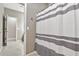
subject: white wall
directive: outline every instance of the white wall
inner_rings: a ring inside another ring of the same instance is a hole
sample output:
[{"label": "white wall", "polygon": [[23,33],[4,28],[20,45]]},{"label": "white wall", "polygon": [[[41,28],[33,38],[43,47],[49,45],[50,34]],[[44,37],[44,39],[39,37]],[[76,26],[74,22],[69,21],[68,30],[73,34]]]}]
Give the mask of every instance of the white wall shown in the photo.
[{"label": "white wall", "polygon": [[8,30],[7,35],[7,40],[16,40],[16,23],[17,19],[14,17],[7,16],[7,32]]},{"label": "white wall", "polygon": [[3,25],[3,20],[2,22],[3,18],[3,15],[4,11],[3,4],[0,3],[0,49],[1,51],[2,43],[2,33],[3,29],[2,31]]}]

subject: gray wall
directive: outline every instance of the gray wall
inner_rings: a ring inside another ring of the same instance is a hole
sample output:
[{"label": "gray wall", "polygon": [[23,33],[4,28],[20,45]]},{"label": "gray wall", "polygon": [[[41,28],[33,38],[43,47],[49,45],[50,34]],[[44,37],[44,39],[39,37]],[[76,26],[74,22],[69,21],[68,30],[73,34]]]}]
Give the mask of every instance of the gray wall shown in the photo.
[{"label": "gray wall", "polygon": [[34,51],[34,46],[35,48],[34,43],[35,45],[35,41],[36,27],[36,14],[42,10],[48,7],[48,4],[38,3],[28,3],[27,6],[27,25],[29,28],[29,30],[27,30],[26,43],[26,52],[27,54],[33,51]]}]

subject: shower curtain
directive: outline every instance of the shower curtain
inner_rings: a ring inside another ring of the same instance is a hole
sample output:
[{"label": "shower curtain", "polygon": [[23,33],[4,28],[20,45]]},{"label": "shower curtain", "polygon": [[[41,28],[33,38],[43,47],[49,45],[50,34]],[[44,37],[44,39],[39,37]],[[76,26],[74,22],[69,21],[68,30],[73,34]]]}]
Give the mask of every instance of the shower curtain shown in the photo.
[{"label": "shower curtain", "polygon": [[49,7],[44,10],[40,12],[35,16],[37,16],[36,23],[36,35],[35,48],[38,54],[42,56],[78,56],[79,54],[79,3],[64,3],[60,4],[56,3],[52,3]]}]

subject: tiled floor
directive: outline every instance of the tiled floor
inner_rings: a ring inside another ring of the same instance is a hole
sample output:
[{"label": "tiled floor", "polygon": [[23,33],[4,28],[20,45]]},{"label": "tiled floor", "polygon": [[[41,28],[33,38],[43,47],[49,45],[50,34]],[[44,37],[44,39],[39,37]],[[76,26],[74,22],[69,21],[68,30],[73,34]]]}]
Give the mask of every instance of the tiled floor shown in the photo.
[{"label": "tiled floor", "polygon": [[32,52],[26,55],[29,56],[41,56],[35,51]]},{"label": "tiled floor", "polygon": [[3,47],[1,52],[0,53],[1,56],[22,56],[23,48],[22,42],[19,40],[17,41],[8,41],[8,42],[7,46]]}]

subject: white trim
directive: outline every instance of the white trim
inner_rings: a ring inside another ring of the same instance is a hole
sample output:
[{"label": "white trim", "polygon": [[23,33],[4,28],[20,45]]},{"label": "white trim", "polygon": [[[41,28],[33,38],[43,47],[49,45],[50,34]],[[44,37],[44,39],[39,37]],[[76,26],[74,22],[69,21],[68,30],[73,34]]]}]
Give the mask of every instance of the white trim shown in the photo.
[{"label": "white trim", "polygon": [[24,47],[24,52],[23,50],[24,54],[25,56],[26,54],[26,33],[27,21],[27,17],[26,19],[27,13],[26,15],[27,11],[26,12],[27,8],[26,10],[27,4],[25,2],[25,5],[24,14],[25,12],[24,17],[24,45],[23,43]]}]

